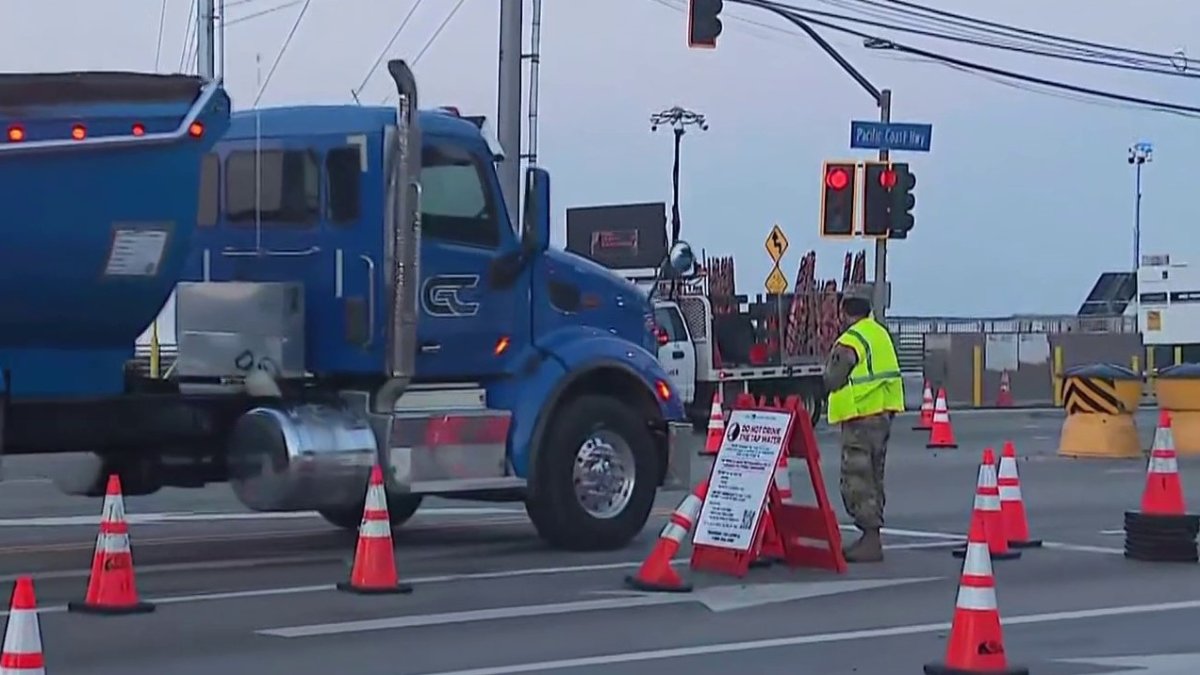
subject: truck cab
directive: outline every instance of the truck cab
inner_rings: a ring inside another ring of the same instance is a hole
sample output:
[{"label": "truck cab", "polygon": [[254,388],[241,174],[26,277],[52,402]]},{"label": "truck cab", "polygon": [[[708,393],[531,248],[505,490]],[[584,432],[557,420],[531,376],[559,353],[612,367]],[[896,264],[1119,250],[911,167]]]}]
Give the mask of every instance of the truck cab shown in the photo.
[{"label": "truck cab", "polygon": [[586,258],[549,248],[549,173],[531,168],[526,176],[525,213],[518,224],[505,207],[494,165],[504,152],[484,136],[479,125],[451,110],[418,111],[415,79],[402,61],[388,64],[399,93],[398,107],[296,106],[234,113],[225,136],[204,161],[198,227],[174,301],[177,358],[169,378],[183,396],[243,399],[246,407],[220,432],[226,476],[243,503],[255,510],[317,510],[334,524],[353,529],[361,517],[366,476],[375,462],[382,466],[394,523],[414,513],[424,495],[523,501],[539,533],[554,545],[572,549],[620,547],[642,530],[659,486],[687,476],[686,454],[678,451],[685,413],[678,393],[656,358],[650,301],[637,287]]}]

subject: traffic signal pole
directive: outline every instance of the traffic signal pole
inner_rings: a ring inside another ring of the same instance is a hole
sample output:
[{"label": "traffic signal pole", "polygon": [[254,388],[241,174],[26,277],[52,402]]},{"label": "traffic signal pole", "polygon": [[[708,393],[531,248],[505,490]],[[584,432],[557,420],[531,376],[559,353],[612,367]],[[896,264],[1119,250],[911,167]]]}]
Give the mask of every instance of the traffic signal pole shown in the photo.
[{"label": "traffic signal pole", "polygon": [[[872,306],[876,320],[882,322],[885,317],[887,308],[890,303],[890,295],[887,291],[887,246],[888,238],[884,236],[877,239],[875,245],[874,274],[875,284],[873,288]],[[878,103],[880,111],[880,121],[885,124],[890,123],[891,95],[891,89],[885,89],[879,92]],[[889,160],[889,151],[882,147],[879,151],[879,160],[885,162]]]},{"label": "traffic signal pole", "polygon": [[[888,89],[881,90],[876,87],[826,40],[803,20],[773,2],[764,2],[760,0],[727,0],[728,2],[756,7],[769,11],[783,18],[802,30],[862,88],[871,96],[880,111],[880,122],[890,123],[892,91]],[[884,319],[890,299],[887,289],[887,237],[882,237],[876,240],[875,255],[875,279],[872,303],[876,319],[880,321]],[[880,149],[879,154],[880,161],[888,161],[890,155],[886,149]]]}]

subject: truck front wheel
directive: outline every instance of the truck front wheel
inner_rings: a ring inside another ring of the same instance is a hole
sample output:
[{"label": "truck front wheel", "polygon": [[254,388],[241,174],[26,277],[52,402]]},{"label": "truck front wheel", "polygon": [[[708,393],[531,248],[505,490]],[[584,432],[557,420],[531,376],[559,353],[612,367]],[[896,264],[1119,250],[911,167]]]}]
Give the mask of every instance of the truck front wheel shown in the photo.
[{"label": "truck front wheel", "polygon": [[554,547],[569,550],[610,550],[622,548],[641,532],[650,514],[657,488],[658,461],[656,444],[644,420],[619,400],[606,396],[586,395],[572,400],[560,409],[555,410],[541,443],[534,488],[526,502],[526,509],[540,536]]},{"label": "truck front wheel", "polygon": [[[388,513],[391,526],[397,527],[403,524],[415,514],[423,500],[421,495],[388,496]],[[357,530],[362,520],[365,501],[364,497],[364,503],[359,503],[356,507],[348,509],[322,509],[317,512],[328,522],[337,527],[348,530]]]}]

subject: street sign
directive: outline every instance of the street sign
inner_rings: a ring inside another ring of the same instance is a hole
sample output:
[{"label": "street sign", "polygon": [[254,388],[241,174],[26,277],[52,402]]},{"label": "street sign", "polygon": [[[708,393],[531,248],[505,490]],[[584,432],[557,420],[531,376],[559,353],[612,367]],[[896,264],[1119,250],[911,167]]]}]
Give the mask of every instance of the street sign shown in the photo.
[{"label": "street sign", "polygon": [[788,248],[789,243],[781,228],[776,223],[773,227],[764,243],[765,247],[773,262],[778,263]]},{"label": "street sign", "polygon": [[917,152],[929,152],[931,146],[932,124],[896,123],[888,123],[864,121],[851,121],[850,130],[850,147],[857,149],[880,149]]},{"label": "street sign", "polygon": [[765,288],[769,294],[782,294],[788,289],[788,281],[776,264],[765,280]]}]

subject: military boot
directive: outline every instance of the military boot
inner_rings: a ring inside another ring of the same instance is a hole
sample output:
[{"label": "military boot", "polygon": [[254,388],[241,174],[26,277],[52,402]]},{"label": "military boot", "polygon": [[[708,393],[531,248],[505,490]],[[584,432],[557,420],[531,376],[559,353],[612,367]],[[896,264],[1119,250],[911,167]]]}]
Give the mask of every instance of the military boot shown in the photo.
[{"label": "military boot", "polygon": [[865,529],[861,538],[844,550],[844,556],[847,562],[852,563],[881,562],[883,558],[883,554],[880,530],[877,528]]}]

